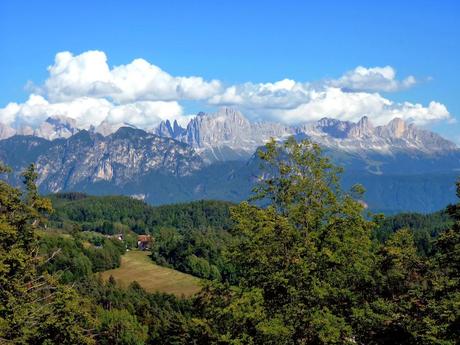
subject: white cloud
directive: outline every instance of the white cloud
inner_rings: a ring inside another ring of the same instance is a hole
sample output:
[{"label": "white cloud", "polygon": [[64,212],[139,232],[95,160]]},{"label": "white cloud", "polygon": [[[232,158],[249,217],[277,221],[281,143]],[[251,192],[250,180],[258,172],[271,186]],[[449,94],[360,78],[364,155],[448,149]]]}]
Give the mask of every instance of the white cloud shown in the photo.
[{"label": "white cloud", "polygon": [[40,91],[51,101],[66,101],[85,96],[91,97],[104,96],[118,91],[115,85],[111,84],[111,77],[105,53],[97,51],[89,51],[75,57],[69,52],[61,52],[56,55],[54,65],[48,67],[49,77],[45,82]]},{"label": "white cloud", "polygon": [[408,102],[400,103],[393,102],[377,93],[363,92],[350,92],[337,87],[296,82],[292,80],[283,80],[278,82],[257,84],[249,83],[228,87],[222,94],[211,97],[209,102],[214,105],[239,107],[245,113],[256,119],[266,119],[292,124],[317,120],[326,116],[344,120],[358,121],[363,115],[367,115],[375,124],[383,124],[395,117],[400,117],[419,124],[425,124],[435,121],[452,119],[445,106],[436,102],[431,102],[426,108],[420,104],[413,104]]},{"label": "white cloud", "polygon": [[310,92],[308,84],[299,83],[289,79],[285,79],[274,83],[259,83],[261,84],[248,83],[231,86],[226,89],[220,94],[214,96],[209,99],[209,104],[220,105],[241,106],[252,109],[290,109],[303,103]]},{"label": "white cloud", "polygon": [[85,97],[76,98],[70,101],[51,103],[41,96],[32,94],[26,102],[21,104],[14,103],[10,103],[4,108],[0,110],[0,116],[1,122],[12,126],[18,128],[22,125],[29,125],[36,127],[48,117],[57,115],[71,118],[76,120],[78,126],[82,128],[88,128],[92,125],[97,125],[105,120],[111,123],[121,123],[126,122],[142,128],[149,128],[158,125],[160,121],[167,118],[178,119],[182,118],[182,107],[175,101],[170,102],[158,101],[144,101],[120,105],[116,105],[103,98]]},{"label": "white cloud", "polygon": [[126,122],[141,128],[151,128],[159,124],[161,120],[172,119],[176,119],[180,120],[182,117],[182,107],[175,101],[166,102],[162,101],[142,101],[138,102],[114,106],[110,111],[105,119],[105,120],[111,123],[119,123]]},{"label": "white cloud", "polygon": [[152,64],[143,59],[135,59],[129,64],[117,66],[111,69],[108,64],[106,54],[100,51],[88,51],[75,56],[68,52],[61,52],[56,55],[54,64],[48,67],[49,77],[42,86],[36,89],[51,101],[67,101],[79,97],[105,97],[113,100],[118,103],[123,103],[141,100],[148,100],[155,101],[159,100],[168,101],[186,99],[196,100],[205,99],[219,92],[221,87],[220,82],[215,80],[207,81],[200,77],[174,77]]},{"label": "white cloud", "polygon": [[12,102],[0,110],[0,122],[17,127],[24,123],[35,127],[49,116],[62,115],[75,119],[78,125],[84,128],[98,125],[105,120],[111,123],[127,122],[142,128],[151,128],[164,119],[178,120],[182,124],[191,117],[185,114],[180,102],[190,100],[203,105],[234,106],[253,119],[278,121],[291,124],[315,120],[327,116],[339,119],[356,121],[366,114],[375,124],[383,124],[397,116],[423,125],[438,121],[453,119],[444,105],[434,101],[425,106],[408,102],[398,103],[380,95],[380,91],[397,91],[410,87],[416,83],[415,77],[410,76],[402,80],[397,79],[395,70],[391,66],[367,68],[360,66],[337,79],[310,83],[286,79],[274,82],[256,83],[251,82],[223,87],[221,82],[216,80],[209,81],[197,76],[173,76],[143,59],[136,59],[125,65],[110,67],[105,53],[100,51],[88,51],[79,55],[63,52],[56,54],[54,64],[48,68],[49,76],[42,85],[33,88],[33,92],[27,101],[21,104]]},{"label": "white cloud", "polygon": [[399,103],[393,102],[376,93],[355,92],[353,93],[345,92],[338,88],[330,87],[322,91],[313,91],[309,100],[295,108],[284,111],[281,116],[288,122],[293,123],[320,119],[325,116],[343,120],[358,121],[363,115],[367,115],[375,124],[386,124],[393,118],[397,117],[422,125],[435,121],[450,119],[450,115],[445,106],[439,103],[431,101],[427,107],[409,102]]},{"label": "white cloud", "polygon": [[396,71],[391,66],[367,68],[362,66],[358,66],[354,70],[346,72],[343,76],[336,80],[332,80],[328,82],[329,85],[342,88],[343,89],[351,91],[376,91],[393,92],[409,88],[416,84],[416,80],[414,76],[409,76],[402,80],[396,80]]}]

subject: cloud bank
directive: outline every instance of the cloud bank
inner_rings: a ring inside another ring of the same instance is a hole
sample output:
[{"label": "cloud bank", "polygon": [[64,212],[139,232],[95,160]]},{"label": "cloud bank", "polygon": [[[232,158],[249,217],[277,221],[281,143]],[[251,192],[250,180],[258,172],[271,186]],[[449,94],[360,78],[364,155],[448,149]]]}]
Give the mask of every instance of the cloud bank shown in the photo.
[{"label": "cloud bank", "polygon": [[444,104],[432,101],[426,105],[408,102],[395,102],[381,95],[381,93],[397,92],[413,86],[418,82],[413,75],[400,80],[392,66],[366,68],[359,66],[336,79],[313,82],[301,82],[289,79],[266,83],[247,83],[225,86],[220,80],[207,80],[198,76],[174,76],[143,59],[136,59],[125,65],[111,67],[108,63],[106,54],[101,51],[88,51],[78,55],[63,51],[56,54],[54,64],[48,67],[49,77],[40,85],[28,85],[31,93],[27,101],[20,104],[12,102],[0,109],[0,122],[17,128],[23,125],[36,126],[48,117],[56,115],[65,116],[75,119],[80,127],[87,128],[92,125],[97,126],[103,121],[111,123],[129,123],[142,128],[152,128],[165,119],[174,119],[184,122],[189,117],[180,102],[191,101],[208,106],[234,106],[254,120],[269,120],[292,124],[312,121],[326,116],[344,120],[358,121],[365,114],[376,124],[384,124],[396,116],[420,124],[427,124],[438,121],[452,119]]}]

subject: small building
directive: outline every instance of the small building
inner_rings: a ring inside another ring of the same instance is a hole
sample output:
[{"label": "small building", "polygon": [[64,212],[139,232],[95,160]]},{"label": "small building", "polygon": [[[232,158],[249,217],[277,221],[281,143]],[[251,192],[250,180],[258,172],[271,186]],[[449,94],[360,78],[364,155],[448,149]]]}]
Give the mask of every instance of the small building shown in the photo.
[{"label": "small building", "polygon": [[153,242],[153,240],[151,236],[149,235],[140,235],[138,236],[137,245],[138,249],[143,250],[147,250],[151,249]]}]

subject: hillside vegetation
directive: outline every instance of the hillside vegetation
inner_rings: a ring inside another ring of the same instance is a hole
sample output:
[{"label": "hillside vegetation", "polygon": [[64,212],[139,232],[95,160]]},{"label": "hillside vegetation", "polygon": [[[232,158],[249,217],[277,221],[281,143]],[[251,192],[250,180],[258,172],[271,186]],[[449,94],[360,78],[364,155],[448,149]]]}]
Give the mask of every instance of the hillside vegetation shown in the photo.
[{"label": "hillside vegetation", "polygon": [[133,231],[140,234],[150,232],[158,227],[172,227],[184,229],[211,227],[216,227],[228,230],[232,225],[229,209],[232,203],[221,201],[200,201],[154,207],[134,198],[123,196],[91,196],[81,193],[59,193],[49,196],[56,211],[50,219],[58,226],[63,226],[70,222],[78,223],[83,230],[93,230],[108,234],[116,233],[120,229],[116,226],[125,225]]},{"label": "hillside vegetation", "polygon": [[[220,201],[203,201],[161,206],[151,206],[139,200],[124,196],[92,196],[81,193],[60,193],[49,196],[56,211],[51,218],[51,223],[55,228],[68,229],[76,228],[86,231],[96,231],[103,234],[126,233],[125,241],[131,241],[131,246],[135,248],[135,236],[129,236],[132,232],[153,234],[155,240],[151,256],[157,264],[168,267],[206,279],[232,279],[235,267],[223,259],[223,253],[237,237],[229,232],[234,223],[231,216],[231,209],[234,204]],[[446,211],[441,211],[430,214],[404,213],[376,219],[376,226],[373,230],[373,240],[384,244],[397,230],[409,229],[413,234],[417,250],[421,255],[427,256],[432,250],[434,242],[441,232],[452,226],[453,222]]]},{"label": "hillside vegetation", "polygon": [[[37,176],[33,164],[23,174],[24,190],[19,190],[0,180],[0,342],[16,344],[161,344],[272,345],[325,344],[426,344],[455,345],[460,336],[460,203],[449,205],[445,211],[430,215],[404,214],[386,218],[370,214],[361,203],[363,188],[357,184],[349,190],[342,190],[340,183],[341,170],[323,155],[320,147],[306,140],[299,143],[292,139],[282,143],[270,142],[258,154],[266,169],[250,201],[235,205],[213,201],[206,201],[152,208],[139,200],[123,197],[96,197],[75,193],[51,196],[52,201],[39,195],[36,185]],[[137,234],[152,234],[154,242],[150,252],[135,251]],[[197,278],[169,269],[174,268],[203,278],[201,290]],[[0,166],[0,173],[10,173],[6,167]],[[110,235],[123,234],[122,240]],[[456,192],[460,199],[460,181]]]}]

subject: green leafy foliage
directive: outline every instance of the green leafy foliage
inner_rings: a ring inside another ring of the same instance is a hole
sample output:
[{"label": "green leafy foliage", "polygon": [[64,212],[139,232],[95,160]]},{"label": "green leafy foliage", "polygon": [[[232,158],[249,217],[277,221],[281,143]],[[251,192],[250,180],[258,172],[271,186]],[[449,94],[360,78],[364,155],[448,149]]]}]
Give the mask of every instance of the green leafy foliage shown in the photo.
[{"label": "green leafy foliage", "polygon": [[[223,329],[216,329],[219,339],[231,343],[234,336],[241,343],[245,342],[257,344],[267,343],[271,338],[284,340],[273,343],[350,343],[353,336],[353,308],[360,308],[366,297],[359,292],[372,282],[371,274],[374,259],[371,250],[370,234],[373,224],[362,217],[363,206],[341,191],[338,185],[338,169],[322,156],[318,146],[307,141],[298,144],[291,138],[281,146],[272,141],[258,154],[266,163],[266,174],[256,190],[255,199],[268,203],[268,207],[261,208],[245,203],[232,209],[236,225],[234,230],[242,238],[229,252],[228,258],[237,268],[239,285],[236,294],[227,289],[218,288],[216,295],[225,297],[228,305],[214,304],[214,299],[203,307],[205,316],[209,312],[213,315],[214,310],[234,310],[229,319],[238,318],[237,312],[240,299],[244,296],[259,296],[256,308],[260,308],[257,317],[237,332],[224,328],[238,321],[226,322]],[[277,325],[277,328],[267,327],[267,323]],[[251,309],[244,314],[250,314]],[[214,294],[212,288],[209,293]]]},{"label": "green leafy foliage", "polygon": [[445,210],[430,214],[404,213],[386,217],[380,220],[374,234],[375,239],[382,243],[386,242],[393,233],[401,229],[409,229],[413,234],[419,254],[426,255],[430,254],[432,251],[434,242],[441,232],[451,227],[453,223],[452,219]]},{"label": "green leafy foliage", "polygon": [[[114,268],[119,267],[121,256],[125,251],[125,247],[124,243],[115,239],[111,239],[100,236],[94,237],[89,241],[85,241],[80,238],[81,236],[74,237],[70,235],[64,237],[60,234],[52,234],[47,233],[39,240],[40,248],[40,254],[48,259],[41,269],[51,273],[57,273],[63,283],[68,283],[87,278],[91,274]],[[84,243],[88,244],[85,247]]]},{"label": "green leafy foliage", "polygon": [[113,278],[106,283],[99,280],[89,279],[80,283],[78,287],[81,294],[91,296],[94,303],[98,306],[97,313],[99,321],[98,343],[105,344],[117,343],[122,344],[185,344],[186,337],[177,339],[178,329],[190,329],[192,308],[191,301],[160,293],[152,294],[147,293],[135,282],[126,289],[119,288]]},{"label": "green leafy foliage", "polygon": [[215,282],[204,288],[197,301],[197,308],[212,343],[221,344],[457,344],[460,319],[458,253],[459,239],[458,208],[450,207],[450,214],[458,217],[452,229],[442,232],[429,257],[418,254],[413,232],[403,229],[390,234],[384,243],[372,242],[373,232],[377,225],[366,217],[361,203],[354,200],[357,188],[349,193],[342,192],[338,186],[338,170],[323,156],[318,146],[307,141],[297,143],[291,139],[282,144],[271,142],[259,153],[268,168],[255,191],[255,198],[268,206],[261,208],[244,202],[233,209],[234,231],[241,238],[228,251],[227,259],[236,266],[237,284],[233,285]]},{"label": "green leafy foliage", "polygon": [[100,324],[98,330],[100,335],[100,339],[99,343],[102,345],[143,345],[147,339],[147,327],[140,324],[135,316],[131,314],[125,309],[117,309],[105,310],[101,308],[99,314]]},{"label": "green leafy foliage", "polygon": [[[219,279],[231,276],[233,269],[223,258],[222,254],[232,240],[232,236],[227,232],[233,225],[230,215],[230,203],[214,201],[201,201],[182,204],[153,207],[132,198],[118,196],[114,197],[92,197],[79,193],[62,193],[52,196],[53,203],[56,208],[51,224],[62,229],[79,227],[83,230],[93,230],[104,234],[125,233],[125,242],[129,240],[129,235],[132,230],[139,233],[151,233],[154,237],[154,246],[152,250],[152,257],[155,262],[205,279]],[[103,257],[97,265],[96,271],[109,268],[103,267]],[[101,257],[104,251],[98,251],[92,256]],[[136,243],[134,238],[129,246],[134,247]]]},{"label": "green leafy foliage", "polygon": [[224,277],[230,280],[233,273],[233,266],[224,259],[223,253],[234,239],[226,230],[210,228],[198,229],[191,229],[183,231],[172,228],[167,228],[163,227],[154,232],[155,241],[152,250],[152,257],[155,262],[161,265],[170,266],[183,272],[207,279],[220,279]]},{"label": "green leafy foliage", "polygon": [[[43,259],[38,254],[36,230],[42,228],[42,219],[52,211],[49,200],[40,197],[35,186],[36,175],[33,164],[24,173],[25,193],[0,180],[0,343],[27,344],[94,344],[91,332],[93,320],[89,312],[89,305],[87,300],[78,296],[72,288],[60,284],[51,276],[40,273],[43,265]],[[10,170],[0,165],[0,173],[6,173]]]}]

